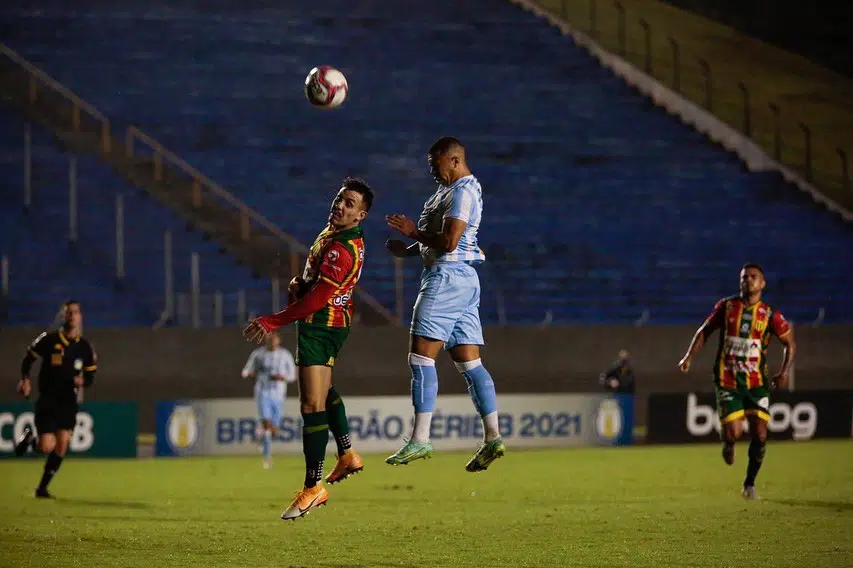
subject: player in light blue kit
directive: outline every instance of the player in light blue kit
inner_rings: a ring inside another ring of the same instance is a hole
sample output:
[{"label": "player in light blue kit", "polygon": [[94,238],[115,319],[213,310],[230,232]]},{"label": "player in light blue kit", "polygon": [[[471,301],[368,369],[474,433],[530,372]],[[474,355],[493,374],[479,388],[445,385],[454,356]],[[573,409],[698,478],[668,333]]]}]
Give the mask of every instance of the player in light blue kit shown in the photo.
[{"label": "player in light blue kit", "polygon": [[442,137],[431,146],[428,157],[431,174],[440,185],[426,203],[417,224],[403,215],[391,215],[386,218],[389,227],[417,242],[409,245],[399,240],[389,240],[386,245],[395,257],[421,256],[424,264],[419,293],[415,305],[410,331],[409,363],[412,374],[412,397],[416,415],[412,436],[402,448],[385,460],[390,465],[402,465],[431,455],[430,426],[438,391],[435,360],[442,349],[447,350],[466,382],[473,402],[483,421],[484,439],[473,458],[466,464],[466,470],[472,472],[485,471],[494,460],[504,455],[506,448],[499,431],[496,395],[493,380],[480,360],[480,347],[484,342],[479,314],[480,282],[474,266],[485,261],[485,256],[476,243],[483,207],[481,186],[467,166],[464,146],[454,137]]},{"label": "player in light blue kit", "polygon": [[272,463],[271,452],[272,436],[276,433],[281,422],[286,391],[286,383],[296,381],[296,373],[294,360],[290,352],[280,346],[281,340],[277,333],[271,333],[266,336],[266,345],[256,349],[251,353],[242,371],[242,377],[255,380],[254,394],[261,423],[261,438],[265,469],[269,469]]}]

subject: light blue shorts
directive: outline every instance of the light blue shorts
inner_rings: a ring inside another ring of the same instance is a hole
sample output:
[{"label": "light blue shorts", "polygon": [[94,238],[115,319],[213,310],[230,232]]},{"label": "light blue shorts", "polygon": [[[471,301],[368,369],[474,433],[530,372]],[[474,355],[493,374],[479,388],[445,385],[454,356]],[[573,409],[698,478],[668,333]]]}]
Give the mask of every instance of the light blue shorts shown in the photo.
[{"label": "light blue shorts", "polygon": [[280,427],[283,415],[283,407],[284,401],[278,396],[274,396],[263,393],[257,393],[255,397],[259,416],[261,419],[268,420],[274,427]]},{"label": "light blue shorts", "polygon": [[480,283],[476,268],[461,262],[435,264],[423,270],[420,288],[414,308],[410,330],[410,334],[446,342],[443,349],[449,349],[458,345],[484,345],[484,339],[479,315],[480,293]]}]

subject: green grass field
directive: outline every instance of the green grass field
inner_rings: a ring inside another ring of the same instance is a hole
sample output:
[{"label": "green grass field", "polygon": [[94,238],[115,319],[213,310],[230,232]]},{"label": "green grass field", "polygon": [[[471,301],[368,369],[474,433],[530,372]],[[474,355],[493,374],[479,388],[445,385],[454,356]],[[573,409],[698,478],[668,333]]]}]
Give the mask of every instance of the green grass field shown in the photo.
[{"label": "green grass field", "polygon": [[746,503],[739,496],[746,446],[740,444],[738,462],[732,469],[723,465],[716,446],[648,447],[511,452],[484,474],[467,474],[463,468],[468,454],[449,453],[406,467],[387,467],[380,456],[368,456],[364,473],[332,488],[329,505],[296,522],[281,522],[278,515],[302,480],[301,457],[279,458],[271,471],[261,470],[259,458],[155,459],[113,461],[68,459],[52,485],[57,501],[36,501],[29,495],[41,472],[40,460],[5,460],[0,463],[0,566],[164,567],[168,566],[327,567],[445,566],[714,567],[853,567],[853,442],[771,443],[758,485],[763,501]]}]

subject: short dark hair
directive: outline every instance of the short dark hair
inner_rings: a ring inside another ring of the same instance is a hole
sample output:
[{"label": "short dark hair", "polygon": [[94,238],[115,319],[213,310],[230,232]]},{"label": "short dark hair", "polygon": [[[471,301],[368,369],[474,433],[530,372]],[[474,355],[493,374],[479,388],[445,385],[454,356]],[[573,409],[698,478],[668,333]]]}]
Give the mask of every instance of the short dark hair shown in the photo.
[{"label": "short dark hair", "polygon": [[429,150],[429,155],[441,155],[453,149],[458,148],[464,151],[465,147],[457,138],[453,137],[445,136],[433,143]]},{"label": "short dark hair", "polygon": [[362,179],[354,177],[348,177],[343,180],[342,185],[343,189],[353,191],[362,195],[362,200],[365,211],[369,211],[372,205],[375,195],[371,187]]},{"label": "short dark hair", "polygon": [[81,303],[77,300],[73,299],[68,299],[62,303],[61,307],[64,309],[68,308],[72,305],[77,305],[81,307]]},{"label": "short dark hair", "polygon": [[749,269],[755,269],[763,276],[764,276],[764,272],[761,266],[755,263],[747,263],[742,266],[741,271],[743,271]]}]

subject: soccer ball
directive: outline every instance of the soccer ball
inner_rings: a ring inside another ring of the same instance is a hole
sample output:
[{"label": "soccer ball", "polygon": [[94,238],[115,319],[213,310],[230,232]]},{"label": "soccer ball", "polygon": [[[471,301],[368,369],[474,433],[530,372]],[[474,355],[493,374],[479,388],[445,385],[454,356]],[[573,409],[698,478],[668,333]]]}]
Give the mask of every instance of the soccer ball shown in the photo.
[{"label": "soccer ball", "polygon": [[312,105],[319,108],[338,108],[346,98],[348,90],[347,80],[341,71],[331,66],[318,66],[311,70],[305,80],[305,95]]}]

